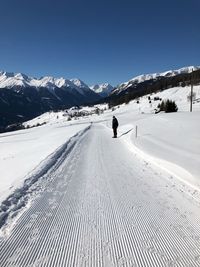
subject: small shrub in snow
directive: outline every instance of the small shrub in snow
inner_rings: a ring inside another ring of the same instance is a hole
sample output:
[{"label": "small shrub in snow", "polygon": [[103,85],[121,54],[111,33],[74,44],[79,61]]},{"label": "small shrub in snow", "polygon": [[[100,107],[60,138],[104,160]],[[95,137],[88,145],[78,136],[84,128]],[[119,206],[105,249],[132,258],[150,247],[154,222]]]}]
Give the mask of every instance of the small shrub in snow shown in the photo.
[{"label": "small shrub in snow", "polygon": [[177,112],[178,110],[178,108],[175,102],[176,101],[167,100],[166,102],[165,111],[166,113],[173,112]]},{"label": "small shrub in snow", "polygon": [[185,87],[186,85],[185,81],[184,83],[183,81],[181,84],[182,87]]},{"label": "small shrub in snow", "polygon": [[38,127],[46,124],[46,122],[42,122],[44,123],[38,123],[35,125],[34,126],[34,127]]},{"label": "small shrub in snow", "polygon": [[99,108],[96,108],[95,110],[95,114],[100,115],[101,111]]},{"label": "small shrub in snow", "polygon": [[162,102],[158,104],[157,108],[161,111],[163,111],[167,113],[172,112],[177,112],[178,110],[178,108],[175,102],[176,101],[174,101],[167,99],[166,101],[162,101]]}]

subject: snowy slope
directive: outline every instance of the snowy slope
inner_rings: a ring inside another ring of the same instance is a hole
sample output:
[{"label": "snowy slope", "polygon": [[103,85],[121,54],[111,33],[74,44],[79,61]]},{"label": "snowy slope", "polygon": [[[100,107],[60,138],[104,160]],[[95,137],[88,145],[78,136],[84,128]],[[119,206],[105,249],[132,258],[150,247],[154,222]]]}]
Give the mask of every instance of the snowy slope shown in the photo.
[{"label": "snowy slope", "polygon": [[[34,126],[38,124],[48,123],[45,125],[37,128],[16,132],[4,134],[0,134],[0,140],[2,140],[0,144],[0,170],[5,180],[8,187],[1,185],[1,194],[11,186],[15,188],[12,177],[16,171],[12,168],[8,168],[8,166],[15,166],[20,164],[20,168],[16,170],[23,173],[14,179],[23,179],[26,172],[31,171],[31,167],[37,162],[39,165],[40,159],[44,156],[38,157],[33,156],[41,152],[40,147],[37,152],[37,143],[39,138],[47,148],[51,147],[51,136],[61,135],[59,139],[55,138],[55,144],[66,138],[66,133],[71,129],[74,134],[73,123],[86,123],[104,121],[103,123],[111,127],[111,120],[113,113],[119,118],[120,126],[119,130],[121,134],[129,128],[134,129],[138,124],[138,140],[134,138],[134,130],[129,133],[133,135],[128,139],[132,140],[129,145],[133,144],[149,155],[174,163],[186,169],[189,173],[195,177],[194,179],[200,179],[198,174],[200,171],[198,160],[200,151],[198,135],[200,131],[199,127],[198,118],[200,110],[200,102],[196,102],[193,106],[194,113],[188,113],[189,109],[189,104],[187,97],[190,91],[190,87],[178,87],[166,90],[158,94],[151,95],[152,100],[150,104],[147,96],[141,98],[139,104],[133,101],[127,105],[123,105],[114,111],[108,110],[99,115],[94,115],[95,111],[97,107],[101,109],[101,106],[93,107],[84,107],[79,110],[92,115],[88,117],[80,118],[77,122],[76,120],[68,121],[68,116],[66,112],[60,112],[56,113],[52,112],[42,115],[29,122],[24,125]],[[164,99],[168,98],[176,101],[179,109],[179,113],[165,114],[154,114],[154,110],[160,101],[153,101],[155,96]],[[200,98],[200,86],[195,86],[194,90],[197,99]],[[106,109],[108,105],[102,105],[102,110]],[[45,148],[43,150],[45,155],[49,155]],[[69,109],[69,114],[73,113],[74,109]],[[23,153],[17,156],[17,154],[21,149]],[[29,157],[29,164],[24,163]],[[60,129],[59,125],[64,125]],[[0,183],[4,183],[3,179]],[[31,143],[29,144],[29,138]]]},{"label": "snowy slope", "polygon": [[0,134],[0,168],[1,172],[0,189],[0,202],[4,199],[12,192],[23,183],[27,176],[29,174],[44,160],[60,146],[63,144],[79,131],[87,127],[88,124],[77,124],[71,127],[69,122],[62,122],[58,123],[54,122],[52,126],[50,124],[36,128],[28,129],[10,133]]},{"label": "snowy slope", "polygon": [[[117,109],[113,112],[119,119],[121,126],[119,130],[121,135],[122,134],[132,128],[132,131],[123,137],[130,146],[134,144],[136,151],[142,151],[142,155],[146,158],[155,162],[174,173],[180,178],[200,188],[200,145],[199,140],[200,124],[197,122],[200,115],[200,102],[195,101],[193,105],[193,113],[189,113],[190,107],[187,97],[190,92],[190,87],[175,87],[159,93],[150,95],[140,98],[140,103],[138,104],[134,101]],[[163,99],[168,99],[175,100],[179,109],[179,113],[162,113],[154,114],[154,110],[160,101],[153,101],[154,97],[158,97]],[[195,86],[194,91],[196,94],[196,99],[200,99],[200,86]],[[137,124],[138,130],[138,138],[135,138],[135,128]],[[151,96],[151,103],[149,103],[148,97]]]},{"label": "snowy slope", "polygon": [[160,73],[146,74],[140,75],[131,79],[128,81],[119,85],[113,92],[114,93],[118,93],[126,89],[134,84],[143,83],[141,82],[147,81],[152,79],[156,79],[160,77],[172,77],[181,74],[186,73],[190,73],[193,71],[200,69],[200,67],[198,66],[191,66],[187,67],[184,67],[180,69],[175,70],[171,70]]},{"label": "snowy slope", "polygon": [[103,266],[113,267],[118,266],[158,267],[163,266],[188,266],[199,267],[200,243],[200,226],[199,199],[194,199],[194,196],[185,192],[187,188],[177,182],[174,177],[161,170],[127,149],[122,138],[116,139],[111,138],[109,129],[98,123],[74,139],[74,145],[70,152],[68,146],[62,148],[62,153],[56,153],[56,161],[35,185],[26,185],[28,188],[26,197],[32,193],[31,200],[23,211],[23,215],[17,219],[10,229],[4,229],[0,244],[1,266],[58,266],[62,267],[69,266],[86,266],[90,267]]},{"label": "snowy slope", "polygon": [[[40,127],[0,135],[0,170],[1,174],[0,187],[0,226],[3,225],[0,231],[0,244],[1,266],[34,266],[38,265],[49,266],[149,266],[153,267],[168,266],[190,266],[199,267],[200,261],[200,174],[200,152],[199,131],[200,102],[195,101],[194,112],[190,113],[187,98],[191,88],[177,87],[140,98],[138,104],[134,101],[111,110],[106,110],[102,113],[68,121],[62,112],[45,114],[26,124],[48,123]],[[180,112],[167,114],[163,113],[154,114],[154,109],[160,101],[154,101],[154,96],[176,100]],[[118,139],[112,139],[111,123],[113,114],[119,119]],[[200,86],[195,86],[196,99],[200,99]],[[92,111],[95,107],[82,107],[82,110]],[[148,96],[152,99],[149,104]],[[136,125],[138,130],[136,139]]]},{"label": "snowy slope", "polygon": [[[77,107],[77,106],[67,109],[63,111],[53,112],[54,111],[47,112],[31,120],[24,122],[23,124],[26,128],[29,127],[34,127],[38,125],[38,124],[42,125],[47,124],[51,124],[65,122],[69,120],[74,117],[75,121],[77,119],[81,119],[83,122],[83,116],[87,122],[89,118],[89,122],[93,119],[95,119],[90,115],[96,114],[98,109],[101,114],[108,108],[108,104],[96,104],[98,105],[90,106],[85,106]],[[76,117],[74,116],[78,114],[80,114],[81,115]]]}]

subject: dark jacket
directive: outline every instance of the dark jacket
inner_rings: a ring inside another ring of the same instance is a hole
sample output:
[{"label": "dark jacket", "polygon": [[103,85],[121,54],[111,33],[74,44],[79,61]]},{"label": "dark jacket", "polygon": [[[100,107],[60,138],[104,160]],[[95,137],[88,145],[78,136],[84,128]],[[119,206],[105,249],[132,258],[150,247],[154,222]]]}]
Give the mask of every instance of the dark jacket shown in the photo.
[{"label": "dark jacket", "polygon": [[118,127],[118,120],[114,117],[112,121],[112,128],[114,129]]}]

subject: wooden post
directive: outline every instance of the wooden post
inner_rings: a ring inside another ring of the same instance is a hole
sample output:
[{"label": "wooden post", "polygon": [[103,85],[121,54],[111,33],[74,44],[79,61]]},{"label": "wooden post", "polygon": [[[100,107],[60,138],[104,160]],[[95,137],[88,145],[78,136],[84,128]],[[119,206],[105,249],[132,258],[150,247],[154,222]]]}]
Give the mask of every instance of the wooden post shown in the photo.
[{"label": "wooden post", "polygon": [[191,79],[191,90],[190,103],[190,112],[192,112],[192,106],[193,102],[192,104],[193,100],[193,70],[192,68]]},{"label": "wooden post", "polygon": [[135,137],[137,138],[138,130],[138,126],[136,125]]}]

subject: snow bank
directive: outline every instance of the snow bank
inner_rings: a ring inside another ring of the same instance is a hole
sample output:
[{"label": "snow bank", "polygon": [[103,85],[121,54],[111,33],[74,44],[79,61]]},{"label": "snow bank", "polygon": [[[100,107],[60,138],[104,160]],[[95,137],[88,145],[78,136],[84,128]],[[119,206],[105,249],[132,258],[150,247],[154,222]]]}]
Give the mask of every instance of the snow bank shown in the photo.
[{"label": "snow bank", "polygon": [[0,202],[13,192],[16,188],[20,187],[23,183],[25,178],[32,173],[37,166],[45,159],[57,149],[69,140],[69,139],[80,131],[88,127],[89,123],[76,123],[72,124],[68,122],[61,122],[59,123],[55,123],[51,125],[50,124],[39,127],[13,132],[2,134],[0,134],[0,171],[1,175],[0,184]]},{"label": "snow bank", "polygon": [[[120,124],[119,131],[119,136],[122,140],[124,139],[129,148],[147,160],[150,161],[159,166],[196,188],[200,188],[200,126],[199,122],[200,114],[200,104],[197,100],[193,106],[194,112],[190,113],[189,108],[190,106],[187,97],[190,92],[190,87],[175,87],[159,93],[145,96],[139,99],[139,105],[134,100],[127,105],[121,105],[120,108],[116,108],[113,112],[107,113],[107,122],[104,124],[111,129],[112,115],[115,115],[118,119]],[[155,114],[154,110],[160,101],[154,101],[154,97],[158,97],[163,99],[170,99],[176,101],[179,109],[178,113],[161,113]],[[195,86],[194,91],[196,94],[196,99],[200,99],[200,86]],[[138,129],[137,138],[135,132],[136,124]],[[151,97],[151,103],[149,103],[148,97]]]},{"label": "snow bank", "polygon": [[1,203],[0,208],[0,228],[11,218],[17,215],[19,210],[27,205],[31,197],[35,192],[37,193],[46,188],[48,183],[54,178],[53,174],[59,167],[66,158],[76,144],[81,135],[82,135],[88,130],[90,126],[81,131],[76,134],[72,137],[57,149],[37,166],[38,167],[25,177],[22,186],[16,189]]}]

